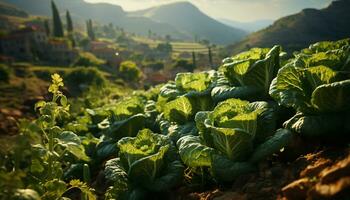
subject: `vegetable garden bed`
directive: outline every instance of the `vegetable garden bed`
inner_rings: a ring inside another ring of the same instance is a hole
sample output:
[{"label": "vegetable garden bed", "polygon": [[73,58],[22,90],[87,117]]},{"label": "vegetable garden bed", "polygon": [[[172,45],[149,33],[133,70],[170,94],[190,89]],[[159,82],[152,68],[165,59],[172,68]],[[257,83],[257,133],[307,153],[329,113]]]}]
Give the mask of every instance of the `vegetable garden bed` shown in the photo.
[{"label": "vegetable garden bed", "polygon": [[64,86],[62,78],[57,74],[52,75],[52,83],[49,89],[53,99],[38,102],[35,108],[38,112],[38,118],[33,121],[21,121],[17,138],[18,144],[5,154],[1,154],[1,171],[0,196],[5,199],[121,199],[271,199],[281,198],[296,199],[344,198],[350,188],[349,179],[350,165],[349,160],[350,106],[350,39],[335,42],[319,42],[291,56],[287,56],[279,45],[270,49],[255,48],[224,60],[218,71],[209,71],[197,73],[179,73],[174,80],[148,91],[137,92],[127,97],[98,106],[88,103],[76,112],[71,112],[69,102],[60,89]]}]

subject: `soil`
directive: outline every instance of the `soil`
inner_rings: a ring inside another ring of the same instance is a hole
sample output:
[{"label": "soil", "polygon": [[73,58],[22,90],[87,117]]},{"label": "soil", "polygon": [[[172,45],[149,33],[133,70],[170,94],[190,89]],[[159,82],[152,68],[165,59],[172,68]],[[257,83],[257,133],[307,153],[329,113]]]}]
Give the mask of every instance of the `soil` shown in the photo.
[{"label": "soil", "polygon": [[[338,147],[322,147],[315,145],[312,151],[307,152],[291,161],[279,161],[277,159],[272,159],[266,162],[259,164],[257,172],[253,174],[243,175],[235,180],[231,185],[220,188],[215,188],[202,192],[187,191],[184,189],[179,189],[177,199],[202,200],[265,200],[273,199],[288,200],[293,200],[306,199],[310,200],[329,199],[336,199],[343,200],[350,199],[350,149],[348,146]],[[281,155],[279,160],[283,159],[283,154],[281,159]]]},{"label": "soil", "polygon": [[10,82],[6,84],[4,83],[0,84],[0,135],[13,135],[17,134],[18,130],[17,125],[19,119],[24,118],[31,119],[35,117],[34,106],[37,101],[43,100],[43,96],[47,93],[48,83],[42,80],[35,77],[23,78],[15,76],[11,78]]}]

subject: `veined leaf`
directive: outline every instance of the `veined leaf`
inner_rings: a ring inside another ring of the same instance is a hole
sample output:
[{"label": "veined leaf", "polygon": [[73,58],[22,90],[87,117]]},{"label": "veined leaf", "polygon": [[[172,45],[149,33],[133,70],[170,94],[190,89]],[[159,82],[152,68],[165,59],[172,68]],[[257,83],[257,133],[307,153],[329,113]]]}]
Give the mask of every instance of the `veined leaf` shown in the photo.
[{"label": "veined leaf", "polygon": [[171,101],[164,105],[164,109],[163,114],[164,112],[164,116],[167,120],[183,124],[189,120],[194,114],[192,105],[190,101],[187,97],[180,97],[176,99],[172,101]]}]

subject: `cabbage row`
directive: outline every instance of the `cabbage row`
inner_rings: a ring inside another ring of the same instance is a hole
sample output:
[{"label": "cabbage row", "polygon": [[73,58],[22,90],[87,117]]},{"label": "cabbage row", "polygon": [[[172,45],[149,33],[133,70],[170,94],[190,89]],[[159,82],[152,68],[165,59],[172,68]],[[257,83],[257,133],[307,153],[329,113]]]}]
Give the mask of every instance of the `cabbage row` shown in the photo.
[{"label": "cabbage row", "polygon": [[[254,171],[258,162],[278,152],[290,142],[294,133],[307,138],[334,138],[345,137],[350,131],[350,52],[349,39],[336,42],[321,42],[313,45],[288,59],[279,45],[270,49],[255,48],[224,60],[218,71],[210,71],[195,73],[179,73],[174,80],[153,91],[154,95],[150,97],[140,94],[133,96],[133,103],[125,100],[118,106],[113,105],[111,110],[116,109],[108,118],[109,126],[103,134],[103,140],[98,146],[99,158],[116,157],[106,162],[105,168],[106,179],[112,184],[107,193],[112,198],[138,199],[149,192],[166,191],[182,182],[185,167],[190,168],[193,174],[205,174],[218,182],[232,182],[237,176]],[[292,109],[293,117],[285,113],[287,109]],[[114,147],[107,150],[108,145],[103,146],[104,141]],[[287,118],[286,122],[280,122]]]},{"label": "cabbage row", "polygon": [[218,183],[230,182],[242,174],[252,172],[256,169],[259,162],[278,152],[289,144],[295,135],[307,139],[330,139],[337,140],[347,137],[350,131],[350,39],[333,42],[318,42],[288,58],[279,45],[271,48],[255,48],[224,60],[218,70],[195,73],[179,73],[174,80],[145,92],[137,92],[129,97],[95,108],[85,109],[78,115],[71,118],[69,123],[64,123],[64,130],[78,135],[89,159],[81,159],[68,167],[64,174],[65,179],[84,179],[83,169],[87,164],[91,172],[103,170],[108,187],[105,199],[142,199],[153,193],[165,192],[185,182],[189,175],[188,169],[192,177],[201,176]]}]

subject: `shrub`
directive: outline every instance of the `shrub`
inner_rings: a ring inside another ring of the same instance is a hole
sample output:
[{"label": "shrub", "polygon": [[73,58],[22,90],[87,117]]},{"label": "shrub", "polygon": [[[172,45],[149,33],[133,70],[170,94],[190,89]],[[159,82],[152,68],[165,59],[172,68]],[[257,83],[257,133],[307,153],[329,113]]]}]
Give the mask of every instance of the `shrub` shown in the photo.
[{"label": "shrub", "polygon": [[83,67],[97,66],[97,67],[102,65],[106,62],[103,60],[98,58],[93,54],[87,52],[84,52],[80,53],[79,57],[74,61],[72,65],[75,66],[85,66]]},{"label": "shrub", "polygon": [[187,60],[183,59],[178,59],[180,60],[176,60],[175,65],[174,63],[173,68],[180,68],[180,67],[185,69],[191,72],[193,72],[193,71],[195,68],[195,66]]},{"label": "shrub", "polygon": [[102,87],[106,82],[106,80],[100,72],[95,68],[89,67],[91,68],[78,67],[70,72],[66,75],[65,80],[67,82],[67,86],[70,92],[77,95],[83,92],[88,88],[92,86]]},{"label": "shrub", "polygon": [[142,71],[138,68],[134,62],[130,61],[123,61],[120,66],[119,71],[121,74],[121,76],[124,80],[129,81],[137,81],[141,79],[142,75]]},{"label": "shrub", "polygon": [[173,49],[171,44],[167,43],[160,43],[156,48],[157,50],[161,52],[168,53],[172,52]]},{"label": "shrub", "polygon": [[164,64],[161,62],[150,62],[145,64],[145,68],[152,68],[154,70],[160,70],[164,69]]}]

